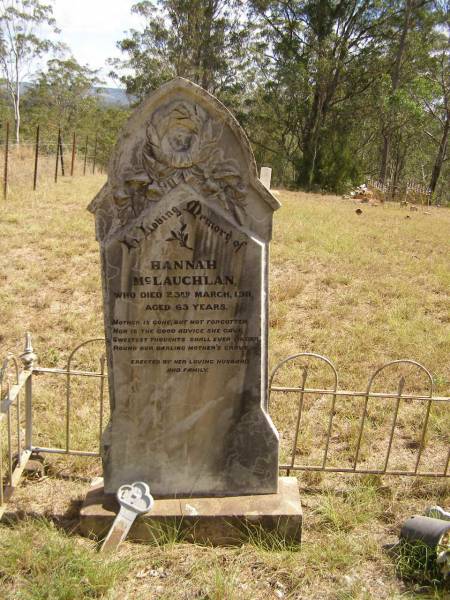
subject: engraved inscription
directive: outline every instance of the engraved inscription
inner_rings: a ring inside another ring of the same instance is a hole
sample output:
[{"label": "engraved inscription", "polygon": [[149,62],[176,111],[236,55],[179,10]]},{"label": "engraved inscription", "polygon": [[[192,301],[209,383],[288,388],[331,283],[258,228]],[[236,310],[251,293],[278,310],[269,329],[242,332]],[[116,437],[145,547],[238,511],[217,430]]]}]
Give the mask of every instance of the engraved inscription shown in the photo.
[{"label": "engraved inscription", "polygon": [[147,481],[157,496],[177,497],[276,493],[278,480],[278,435],[265,409],[267,402],[267,259],[273,212],[279,205],[258,179],[254,159],[244,134],[228,111],[214,98],[187,80],[177,79],[161,87],[132,115],[114,152],[106,184],[90,206],[96,217],[96,229],[101,249],[105,325],[111,417],[102,439],[105,492],[112,493],[131,481]]}]

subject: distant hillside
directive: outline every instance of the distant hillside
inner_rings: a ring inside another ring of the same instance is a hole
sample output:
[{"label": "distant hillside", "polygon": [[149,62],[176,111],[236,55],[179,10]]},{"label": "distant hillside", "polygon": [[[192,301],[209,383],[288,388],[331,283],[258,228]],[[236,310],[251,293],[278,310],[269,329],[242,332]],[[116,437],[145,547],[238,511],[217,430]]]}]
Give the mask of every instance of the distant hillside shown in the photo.
[{"label": "distant hillside", "polygon": [[104,87],[94,88],[93,92],[97,94],[102,101],[107,105],[119,106],[124,107],[129,107],[131,102],[133,101],[133,98],[128,96],[125,90],[120,88]]},{"label": "distant hillside", "polygon": [[[134,98],[127,95],[125,90],[120,88],[106,87],[97,87],[92,90],[92,95],[97,95],[102,102],[106,105],[111,106],[129,107]],[[21,93],[24,94],[34,85],[28,82],[23,82],[21,85]],[[0,91],[6,92],[6,86],[0,83]]]}]

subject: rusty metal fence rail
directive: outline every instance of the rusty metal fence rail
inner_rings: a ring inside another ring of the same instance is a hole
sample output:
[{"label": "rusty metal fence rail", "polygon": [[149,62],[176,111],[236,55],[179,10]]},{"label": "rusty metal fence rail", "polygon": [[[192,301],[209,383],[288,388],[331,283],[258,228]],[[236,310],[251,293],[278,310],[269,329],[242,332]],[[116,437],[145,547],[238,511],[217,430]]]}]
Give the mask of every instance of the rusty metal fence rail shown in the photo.
[{"label": "rusty metal fence rail", "polygon": [[[443,468],[439,471],[421,471],[420,466],[429,425],[430,413],[433,403],[450,407],[450,397],[433,396],[433,380],[429,371],[417,362],[409,360],[392,361],[377,369],[370,378],[366,391],[339,390],[337,370],[328,358],[312,353],[299,353],[279,362],[271,374],[269,385],[269,408],[272,413],[274,394],[285,396],[293,394],[297,397],[294,432],[281,430],[281,434],[293,434],[290,457],[286,463],[280,464],[280,471],[312,471],[441,477],[449,477],[450,447],[443,459]],[[104,400],[107,375],[104,346],[99,357],[99,370],[84,370],[75,368],[74,363],[79,352],[92,344],[105,342],[103,338],[94,338],[77,345],[70,353],[64,368],[46,368],[37,365],[30,334],[26,334],[25,351],[17,358],[10,352],[0,366],[0,519],[5,512],[6,503],[19,482],[28,461],[34,453],[100,458],[100,446],[104,423],[105,405]],[[46,446],[35,443],[41,432],[34,430],[36,426],[33,403],[33,379],[43,375],[62,376],[65,381],[63,445]],[[417,449],[414,467],[408,471],[389,468],[400,405],[406,400],[425,404],[425,416],[421,424],[420,442]],[[331,398],[326,420],[326,432],[322,457],[318,463],[297,463],[296,458],[299,442],[302,436],[303,418],[305,411],[305,401],[308,396]],[[393,402],[393,411],[381,469],[366,468],[361,459],[361,446],[368,416],[368,405],[371,399],[381,399],[387,402]],[[338,403],[344,398],[359,399],[361,404],[354,455],[349,463],[344,461],[337,465],[330,465],[330,445]],[[96,402],[92,404],[92,395],[82,401],[89,401],[89,416],[96,432],[97,448],[93,450],[72,447],[72,393],[73,381],[78,378],[90,378],[98,381]],[[428,383],[428,393],[423,396],[405,393],[405,377],[399,379],[397,391],[393,393],[372,391],[373,386],[380,373],[392,366],[406,363],[416,368],[425,375]],[[289,367],[298,358],[318,361],[330,371],[332,379],[331,387],[307,387],[309,364],[301,365],[300,385],[292,386],[276,385],[277,378],[283,367]]]},{"label": "rusty metal fence rail", "polygon": [[[272,372],[269,384],[269,410],[273,403],[273,394],[278,393],[285,395],[294,393],[298,398],[295,419],[295,429],[288,463],[280,464],[280,470],[286,471],[288,475],[293,471],[313,471],[383,475],[442,477],[449,477],[450,450],[449,439],[450,431],[447,431],[447,448],[441,462],[443,470],[427,471],[420,470],[430,419],[430,413],[433,405],[442,404],[450,409],[450,397],[433,396],[433,379],[431,373],[420,363],[407,359],[391,361],[376,369],[369,379],[367,387],[364,391],[339,390],[337,369],[329,359],[318,354],[305,352],[293,355],[279,362]],[[419,439],[413,469],[400,469],[390,468],[391,455],[394,441],[396,437],[399,411],[402,402],[417,402],[425,405],[425,414],[421,423]],[[326,431],[322,445],[323,449],[321,458],[313,463],[307,462],[299,463],[296,459],[301,438],[305,400],[307,396],[330,398],[326,422]],[[330,458],[329,454],[337,405],[339,401],[351,399],[360,399],[358,424],[353,454],[340,464],[330,465]],[[387,409],[392,408],[392,418],[386,432],[384,448],[373,450],[383,465],[379,468],[366,467],[361,459],[361,446],[368,418],[368,406],[371,399],[382,400],[388,403]],[[406,380],[405,376],[400,376],[396,392],[375,392],[372,387],[380,374],[392,366],[411,365],[426,377],[428,391],[425,395],[409,394],[404,391]],[[320,361],[330,371],[332,383],[328,388],[306,387],[309,371],[309,361]],[[276,385],[277,376],[283,368],[291,365],[300,358],[307,363],[300,365],[300,384],[296,386],[284,386]],[[390,401],[394,406],[389,406]]]},{"label": "rusty metal fence rail", "polygon": [[395,183],[393,180],[389,179],[383,182],[369,177],[367,181],[370,186],[380,192],[385,196],[385,199],[391,199],[408,200],[415,203],[419,202],[428,206],[429,206],[432,200],[432,194],[430,189],[426,185],[413,181],[408,180],[401,183]]},{"label": "rusty metal fence rail", "polygon": [[[99,358],[100,367],[99,371],[77,370],[72,367],[75,356],[81,349],[91,344],[98,342],[104,342],[104,338],[92,338],[81,343],[74,348],[69,355],[65,368],[43,368],[36,366],[33,369],[33,374],[47,374],[64,376],[66,381],[65,406],[65,444],[63,448],[54,447],[36,446],[32,445],[32,451],[38,453],[63,454],[75,456],[100,457],[100,446],[103,429],[104,403],[105,380],[107,376],[105,371],[106,359],[104,352]],[[77,377],[94,378],[99,380],[98,387],[98,408],[97,412],[98,424],[97,428],[98,436],[98,451],[90,451],[71,448],[71,425],[72,403],[72,380]]]}]

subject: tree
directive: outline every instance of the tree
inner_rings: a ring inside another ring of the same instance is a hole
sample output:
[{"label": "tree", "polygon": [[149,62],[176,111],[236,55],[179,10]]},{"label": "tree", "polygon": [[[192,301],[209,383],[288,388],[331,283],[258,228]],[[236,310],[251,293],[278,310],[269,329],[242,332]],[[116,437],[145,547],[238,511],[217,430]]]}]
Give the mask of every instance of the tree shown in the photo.
[{"label": "tree", "polygon": [[47,69],[40,72],[35,85],[30,88],[24,96],[23,107],[30,126],[38,124],[45,124],[48,129],[56,129],[60,127],[64,130],[73,130],[80,127],[91,112],[97,108],[97,100],[94,89],[100,82],[97,76],[97,72],[79,64],[72,56],[67,59],[52,59],[47,62]]},{"label": "tree", "polygon": [[441,50],[434,58],[432,69],[430,71],[429,78],[436,90],[435,100],[429,102],[425,101],[427,111],[430,116],[438,127],[438,138],[429,131],[425,132],[433,141],[437,146],[437,150],[430,179],[429,187],[431,194],[435,193],[436,188],[444,163],[447,159],[448,147],[448,141],[450,129],[450,82],[449,55],[446,40],[445,40]]},{"label": "tree", "polygon": [[[323,183],[323,173],[328,169],[322,162],[328,152],[326,141],[327,132],[334,136],[333,129],[337,116],[346,112],[348,105],[360,99],[377,79],[378,59],[380,52],[379,36],[391,11],[390,5],[376,0],[275,0],[250,0],[251,17],[257,20],[264,52],[265,63],[260,69],[266,73],[266,89],[271,105],[283,105],[284,109],[277,109],[287,119],[280,125],[296,171],[296,182],[309,188]],[[348,134],[348,127],[342,127],[343,136]],[[348,169],[349,175],[355,168],[351,163]]]},{"label": "tree", "polygon": [[[112,106],[105,106],[97,102],[97,107],[93,113],[90,122],[86,121],[80,130],[84,133],[89,133],[91,141],[99,131],[101,133],[98,135],[97,162],[102,167],[106,168],[118,137],[123,126],[130,114],[130,110],[122,107]],[[92,130],[92,123],[95,123],[95,131]]]},{"label": "tree", "polygon": [[242,3],[235,0],[159,0],[155,3],[145,0],[134,5],[131,10],[145,19],[144,29],[130,31],[128,37],[118,42],[118,47],[127,55],[127,59],[110,61],[115,67],[127,71],[119,76],[119,80],[126,86],[127,92],[141,99],[150,91],[162,83],[176,76],[182,76],[190,79],[215,94],[232,93],[239,85],[239,75],[246,63],[245,52],[246,31],[241,22],[239,8]]},{"label": "tree", "polygon": [[[434,39],[433,28],[435,24],[433,17],[432,2],[428,0],[404,0],[393,13],[389,25],[386,29],[385,41],[386,47],[384,70],[389,80],[383,95],[385,99],[384,108],[380,111],[382,143],[379,178],[383,183],[387,178],[391,148],[394,138],[399,136],[410,119],[409,110],[410,106],[409,101],[412,96],[416,82],[424,63],[428,58]],[[399,163],[394,151],[393,162]],[[391,170],[396,171],[395,164]],[[402,111],[402,104],[406,110]]]},{"label": "tree", "polygon": [[66,59],[52,59],[48,61],[46,70],[40,72],[35,85],[29,88],[23,98],[24,132],[32,138],[37,124],[48,134],[56,138],[56,132],[59,128],[66,141],[72,137],[72,132],[76,132],[79,146],[84,146],[85,140],[89,137],[91,152],[94,142],[96,146],[96,165],[106,167],[119,132],[129,114],[129,109],[116,106],[107,106],[102,99],[98,86],[101,82],[97,76],[97,72],[86,66],[81,65],[73,57]]},{"label": "tree", "polygon": [[39,29],[43,26],[47,26],[55,33],[59,32],[52,14],[52,7],[42,3],[38,0],[0,0],[0,66],[13,108],[14,115],[16,143],[20,142],[21,100],[21,85],[26,77],[30,76],[32,69],[36,67],[36,61],[48,52],[63,47],[48,39],[39,36]]}]

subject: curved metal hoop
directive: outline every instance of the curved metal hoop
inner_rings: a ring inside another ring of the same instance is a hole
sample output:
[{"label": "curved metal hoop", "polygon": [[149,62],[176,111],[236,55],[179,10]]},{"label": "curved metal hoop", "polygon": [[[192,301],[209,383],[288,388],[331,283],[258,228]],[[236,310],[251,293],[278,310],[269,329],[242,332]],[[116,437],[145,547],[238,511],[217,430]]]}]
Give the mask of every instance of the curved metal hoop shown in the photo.
[{"label": "curved metal hoop", "polygon": [[429,383],[429,396],[432,397],[433,391],[433,379],[431,374],[428,369],[418,362],[410,359],[399,359],[397,360],[389,361],[377,369],[372,375],[369,380],[367,388],[367,394],[369,394],[371,390],[372,385],[375,379],[381,371],[391,366],[401,364],[407,364],[412,365],[417,367],[425,373],[428,379]]},{"label": "curved metal hoop", "polygon": [[19,370],[18,361],[14,354],[10,352],[8,352],[0,368],[0,386],[3,382],[3,378],[7,375],[9,363],[13,363],[16,379],[15,383],[17,384],[19,381]]},{"label": "curved metal hoop", "polygon": [[[431,373],[424,366],[418,362],[410,359],[398,359],[386,363],[377,369],[370,378],[366,390],[366,394],[364,400],[363,411],[361,417],[358,437],[353,467],[356,470],[359,458],[361,444],[365,422],[367,415],[367,408],[372,386],[374,381],[383,370],[391,366],[405,364],[414,366],[425,373],[428,379],[429,385],[429,392],[425,419],[423,423],[421,438],[414,472],[417,473],[424,446],[425,439],[432,402],[433,388],[433,381]],[[405,376],[400,376],[399,383],[391,428],[390,435],[384,467],[384,472],[386,472],[388,466],[394,433],[397,422],[398,411],[405,383]]]},{"label": "curved metal hoop", "polygon": [[[302,352],[289,356],[278,363],[272,371],[269,381],[269,402],[270,400],[270,393],[272,389],[273,381],[277,372],[282,366],[291,361],[299,357],[307,357],[314,358],[320,360],[324,362],[332,369],[334,381],[333,387],[335,391],[338,386],[338,376],[337,371],[334,365],[331,360],[324,356],[316,353],[306,352]],[[292,391],[296,391],[296,388],[289,389]],[[301,388],[298,388],[298,391],[301,391]]]},{"label": "curved metal hoop", "polygon": [[68,358],[66,366],[66,370],[70,372],[70,368],[72,360],[77,351],[81,348],[91,343],[102,341],[105,341],[105,338],[91,338],[81,343],[73,349]]},{"label": "curved metal hoop", "polygon": [[[269,384],[269,405],[273,381],[275,376],[279,369],[287,363],[301,357],[313,358],[323,362],[332,370],[334,382],[333,383],[333,388],[329,390],[332,394],[332,400],[329,415],[326,442],[322,463],[324,468],[328,459],[329,444],[335,410],[336,396],[338,385],[338,376],[337,371],[333,364],[328,358],[316,353],[303,352],[290,356],[278,363],[272,372]],[[299,392],[300,395],[299,400],[295,431],[291,459],[290,467],[293,468],[295,464],[295,456],[298,442],[298,438],[300,431],[300,426],[303,409],[304,396],[308,391],[306,388],[306,382],[308,371],[308,367],[304,365],[303,369],[302,384],[300,388],[276,389],[280,391]],[[290,475],[290,468],[287,468],[287,475]]]}]

